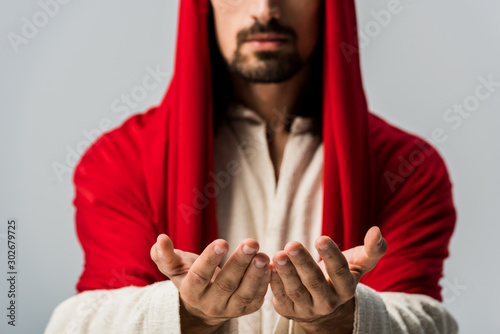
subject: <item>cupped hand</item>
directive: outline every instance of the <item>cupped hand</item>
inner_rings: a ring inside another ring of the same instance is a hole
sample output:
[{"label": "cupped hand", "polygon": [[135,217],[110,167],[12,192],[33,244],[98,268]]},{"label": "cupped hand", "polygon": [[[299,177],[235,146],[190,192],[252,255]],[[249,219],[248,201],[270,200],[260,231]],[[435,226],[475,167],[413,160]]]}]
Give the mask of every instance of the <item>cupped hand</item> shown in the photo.
[{"label": "cupped hand", "polygon": [[179,290],[181,305],[187,313],[189,320],[197,319],[198,327],[209,326],[216,328],[231,318],[238,317],[255,312],[262,306],[270,280],[269,257],[262,253],[258,253],[259,245],[254,239],[245,239],[231,255],[222,268],[218,268],[228,250],[228,243],[221,239],[216,240],[206,247],[200,255],[175,249],[171,240],[166,234],[158,235],[157,242],[151,247],[151,257],[161,272],[167,276]]},{"label": "cupped hand", "polygon": [[387,250],[387,244],[378,227],[372,227],[366,234],[363,245],[341,252],[333,240],[325,236],[318,237],[314,245],[323,260],[318,264],[304,247],[299,242],[289,242],[282,251],[276,253],[273,257],[271,287],[273,294],[273,303],[276,310],[280,315],[296,321],[308,332],[320,333],[324,332],[335,333],[352,333],[354,317],[354,297],[357,285],[364,274],[374,268],[377,263]]}]

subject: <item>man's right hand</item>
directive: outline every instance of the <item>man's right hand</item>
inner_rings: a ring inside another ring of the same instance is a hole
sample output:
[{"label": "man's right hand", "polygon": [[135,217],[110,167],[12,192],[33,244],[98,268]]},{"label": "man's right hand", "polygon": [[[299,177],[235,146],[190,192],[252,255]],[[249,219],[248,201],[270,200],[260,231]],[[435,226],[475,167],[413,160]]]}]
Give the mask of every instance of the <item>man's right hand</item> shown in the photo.
[{"label": "man's right hand", "polygon": [[181,307],[181,324],[182,332],[210,333],[215,331],[228,319],[238,317],[255,312],[262,306],[270,280],[269,257],[262,253],[257,253],[259,248],[257,241],[250,239],[243,240],[224,265],[222,269],[218,267],[228,250],[228,244],[225,240],[219,239],[213,242],[199,255],[175,249],[171,240],[166,234],[160,234],[151,249],[151,257],[161,272],[167,276],[179,290]]}]

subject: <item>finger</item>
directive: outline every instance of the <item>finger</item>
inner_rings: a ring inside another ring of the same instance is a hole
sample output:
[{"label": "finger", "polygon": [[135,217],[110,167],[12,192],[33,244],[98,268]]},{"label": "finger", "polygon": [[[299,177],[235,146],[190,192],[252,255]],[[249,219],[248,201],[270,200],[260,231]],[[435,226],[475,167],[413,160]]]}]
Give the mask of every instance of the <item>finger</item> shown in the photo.
[{"label": "finger", "polygon": [[332,295],[332,291],[331,287],[326,280],[325,275],[311,255],[299,242],[290,242],[285,246],[284,251],[294,266],[302,284],[306,287],[312,297],[313,304],[317,305],[331,299]]},{"label": "finger", "polygon": [[230,297],[237,289],[249,265],[257,252],[259,248],[259,244],[254,239],[245,239],[233,253],[224,265],[207,292],[207,299],[210,300],[216,300],[215,299],[228,301]]},{"label": "finger", "polygon": [[151,257],[156,264],[159,270],[173,282],[178,289],[181,285],[183,280],[192,265],[199,256],[196,254],[182,251],[177,249],[173,249],[173,244],[170,238],[166,234],[162,234],[157,237],[157,241],[151,248],[150,253]]},{"label": "finger", "polygon": [[173,244],[171,240],[168,236],[164,234],[158,235],[156,243],[152,246],[150,251],[150,255],[152,259],[157,265],[160,271],[164,274],[170,278],[174,274],[175,274],[181,262],[181,258],[178,254],[174,252],[174,248]]},{"label": "finger", "polygon": [[347,260],[336,244],[329,237],[321,236],[316,241],[315,245],[319,253],[322,258],[328,275],[335,291],[342,301],[346,301],[351,298],[354,293],[357,282],[351,272]]},{"label": "finger", "polygon": [[201,298],[207,288],[210,284],[215,271],[222,260],[228,249],[228,243],[224,240],[220,239],[215,241],[208,245],[192,265],[186,276],[182,286],[182,290],[181,292],[185,298]]},{"label": "finger", "polygon": [[285,315],[286,311],[285,310],[293,310],[293,303],[286,293],[283,283],[275,267],[271,267],[271,277],[270,284],[273,295],[273,304],[275,308],[281,315]]},{"label": "finger", "polygon": [[269,286],[271,278],[271,269],[269,265],[269,263],[263,278],[262,279],[255,295],[254,301],[252,305],[253,309],[257,310],[260,309],[264,302]]},{"label": "finger", "polygon": [[268,256],[262,253],[257,253],[248,267],[241,281],[239,286],[229,299],[227,309],[236,311],[238,316],[250,313],[259,309],[254,307],[259,306],[263,303],[267,286],[265,291],[262,291],[262,281],[268,280],[268,268],[269,260]]},{"label": "finger", "polygon": [[385,240],[382,235],[380,228],[376,226],[372,226],[367,232],[364,239],[364,244],[367,255],[372,258],[377,258],[377,261],[386,253],[387,249],[387,244]]},{"label": "finger", "polygon": [[281,251],[276,253],[273,259],[273,263],[276,265],[277,272],[283,283],[284,288],[287,295],[293,302],[295,304],[299,304],[303,306],[308,306],[312,305],[312,298],[307,288],[302,283],[300,278],[297,273],[296,269],[292,263],[287,256],[285,252]]},{"label": "finger", "polygon": [[343,252],[354,274],[360,279],[362,275],[371,270],[372,270],[387,250],[387,243],[382,236],[379,227],[374,226],[369,229],[364,238],[364,245],[353,248]]}]

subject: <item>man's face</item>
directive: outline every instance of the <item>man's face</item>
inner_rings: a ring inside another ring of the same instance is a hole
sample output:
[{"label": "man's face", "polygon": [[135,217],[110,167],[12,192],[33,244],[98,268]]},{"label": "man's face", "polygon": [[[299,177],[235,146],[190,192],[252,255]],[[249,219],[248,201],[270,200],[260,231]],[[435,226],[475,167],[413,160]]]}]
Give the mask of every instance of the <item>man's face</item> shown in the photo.
[{"label": "man's face", "polygon": [[322,0],[211,0],[214,13],[215,27],[219,48],[231,71],[249,82],[260,83],[273,83],[280,82],[290,79],[305,65],[312,55],[317,44],[320,30],[321,8]]}]

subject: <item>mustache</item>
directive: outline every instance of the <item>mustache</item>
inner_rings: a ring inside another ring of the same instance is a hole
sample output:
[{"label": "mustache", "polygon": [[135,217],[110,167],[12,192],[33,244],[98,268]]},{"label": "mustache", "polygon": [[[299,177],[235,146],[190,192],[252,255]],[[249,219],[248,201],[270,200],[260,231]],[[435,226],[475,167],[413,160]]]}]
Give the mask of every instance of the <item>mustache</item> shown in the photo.
[{"label": "mustache", "polygon": [[260,33],[273,33],[283,35],[289,38],[293,41],[297,40],[297,35],[295,31],[291,28],[280,24],[277,19],[273,18],[264,24],[257,21],[249,28],[241,31],[237,33],[237,40],[238,46],[242,45],[248,38],[249,36]]}]

